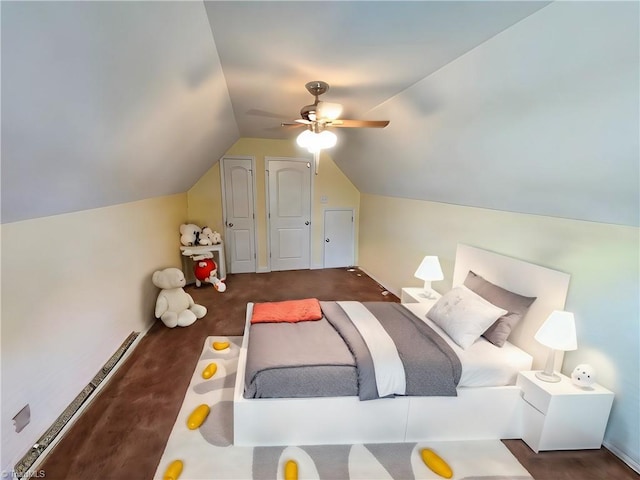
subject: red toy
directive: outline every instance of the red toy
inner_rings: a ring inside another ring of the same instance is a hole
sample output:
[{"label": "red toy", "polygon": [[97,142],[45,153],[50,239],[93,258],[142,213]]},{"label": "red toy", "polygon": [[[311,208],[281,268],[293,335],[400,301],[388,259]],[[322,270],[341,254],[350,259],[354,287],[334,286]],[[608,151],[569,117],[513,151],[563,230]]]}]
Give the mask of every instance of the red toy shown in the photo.
[{"label": "red toy", "polygon": [[200,287],[203,282],[208,282],[212,284],[217,291],[222,292],[226,291],[226,285],[217,278],[217,264],[210,258],[202,258],[198,257],[198,259],[194,258],[194,274],[196,278],[196,286]]}]

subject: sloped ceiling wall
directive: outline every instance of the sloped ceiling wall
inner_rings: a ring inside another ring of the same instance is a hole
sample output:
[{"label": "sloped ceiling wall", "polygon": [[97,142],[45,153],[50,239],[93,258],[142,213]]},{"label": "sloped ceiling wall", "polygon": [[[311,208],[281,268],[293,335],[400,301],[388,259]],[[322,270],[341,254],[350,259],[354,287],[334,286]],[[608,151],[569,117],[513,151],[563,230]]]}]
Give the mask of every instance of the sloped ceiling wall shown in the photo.
[{"label": "sloped ceiling wall", "polygon": [[303,88],[307,81],[321,79],[332,85],[324,100],[343,103],[346,117],[392,120],[385,130],[341,130],[332,158],[362,192],[610,223],[639,224],[638,108],[639,6],[637,2],[231,2],[201,2],[2,2],[2,223],[110,205],[187,191],[239,137],[294,138],[297,133],[279,128],[280,121],[296,119],[300,107],[314,100]]},{"label": "sloped ceiling wall", "polygon": [[225,81],[203,4],[199,2],[2,2],[2,219],[4,223],[123,203],[186,191],[239,137]]},{"label": "sloped ceiling wall", "polygon": [[335,160],[361,192],[600,222],[637,226],[640,218],[640,196],[639,119],[638,108],[640,104],[638,3],[578,2],[557,2],[522,20],[369,112],[372,117],[394,119],[384,131],[357,130],[335,155]]}]

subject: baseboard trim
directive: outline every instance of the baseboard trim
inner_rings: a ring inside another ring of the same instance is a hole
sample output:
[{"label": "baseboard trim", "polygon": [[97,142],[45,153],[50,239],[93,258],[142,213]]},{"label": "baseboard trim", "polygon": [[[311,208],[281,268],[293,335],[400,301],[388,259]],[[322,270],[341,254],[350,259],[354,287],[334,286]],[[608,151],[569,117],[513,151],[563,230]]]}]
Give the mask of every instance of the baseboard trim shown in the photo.
[{"label": "baseboard trim", "polygon": [[393,294],[399,298],[400,298],[400,291],[396,291],[393,289],[388,288],[384,283],[379,280],[373,275],[365,269],[359,266],[357,268],[360,270],[376,282],[382,288]]},{"label": "baseboard trim", "polygon": [[633,459],[623,452],[618,448],[609,443],[608,441],[603,442],[603,446],[613,453],[613,454],[619,458],[637,473],[640,473],[640,463]]},{"label": "baseboard trim", "polygon": [[116,372],[137,346],[140,341],[154,324],[152,321],[149,326],[142,332],[132,332],[92,379],[74,399],[31,448],[14,467],[14,475],[17,479],[38,477],[37,469],[52,450],[95,398],[97,393],[106,385],[108,379]]}]

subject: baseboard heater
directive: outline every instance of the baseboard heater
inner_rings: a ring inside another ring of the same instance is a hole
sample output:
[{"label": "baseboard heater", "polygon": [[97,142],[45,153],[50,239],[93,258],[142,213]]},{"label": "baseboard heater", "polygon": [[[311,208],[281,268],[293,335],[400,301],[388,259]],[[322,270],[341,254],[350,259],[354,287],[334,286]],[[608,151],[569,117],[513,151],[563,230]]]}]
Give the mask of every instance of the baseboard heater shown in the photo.
[{"label": "baseboard heater", "polygon": [[73,417],[83,404],[85,404],[98,387],[123,357],[141,332],[132,332],[118,349],[109,359],[93,378],[74,399],[55,421],[52,426],[48,429],[14,467],[14,473],[17,478],[22,479],[40,456],[52,443],[62,430]]}]

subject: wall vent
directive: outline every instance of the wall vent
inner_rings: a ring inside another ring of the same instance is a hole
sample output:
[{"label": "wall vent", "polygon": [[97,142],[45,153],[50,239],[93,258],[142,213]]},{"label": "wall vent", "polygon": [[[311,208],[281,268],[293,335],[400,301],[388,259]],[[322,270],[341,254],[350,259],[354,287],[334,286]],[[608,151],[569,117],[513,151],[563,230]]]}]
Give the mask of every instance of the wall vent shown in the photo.
[{"label": "wall vent", "polygon": [[114,354],[110,358],[89,383],[74,399],[49,428],[14,467],[14,473],[17,478],[22,479],[40,456],[52,443],[53,441],[81,407],[89,398],[106,377],[113,369],[121,359],[139,335],[141,332],[132,332]]}]

